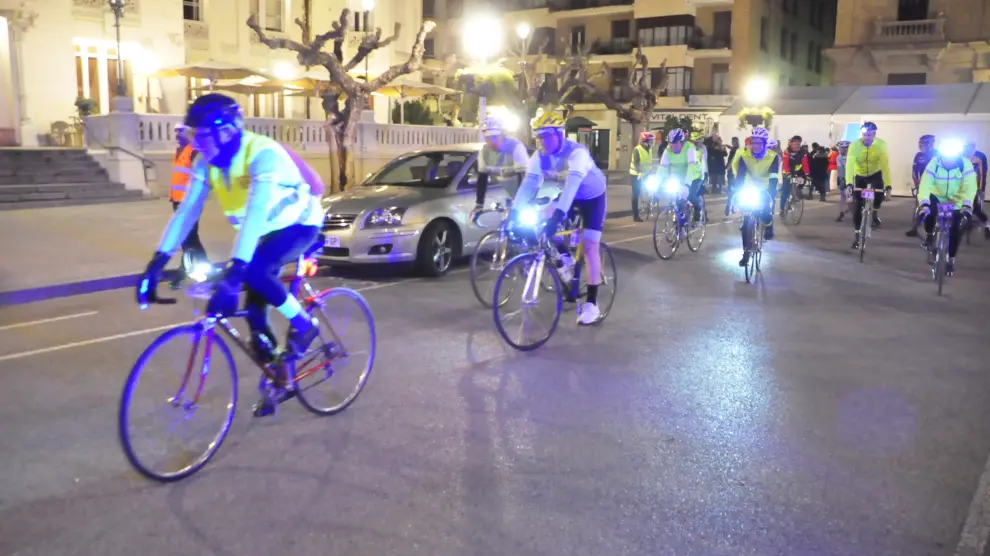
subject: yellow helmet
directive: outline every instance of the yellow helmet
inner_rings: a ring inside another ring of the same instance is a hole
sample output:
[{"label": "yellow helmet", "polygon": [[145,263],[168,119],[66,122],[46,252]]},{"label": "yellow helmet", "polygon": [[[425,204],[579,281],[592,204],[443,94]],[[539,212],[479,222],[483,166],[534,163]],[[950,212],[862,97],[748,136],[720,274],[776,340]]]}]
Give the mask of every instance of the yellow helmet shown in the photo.
[{"label": "yellow helmet", "polygon": [[691,141],[700,141],[704,139],[704,133],[700,131],[692,131],[691,136]]},{"label": "yellow helmet", "polygon": [[548,129],[560,129],[565,127],[566,123],[562,117],[554,112],[546,112],[533,119],[532,124],[532,129],[537,132]]}]

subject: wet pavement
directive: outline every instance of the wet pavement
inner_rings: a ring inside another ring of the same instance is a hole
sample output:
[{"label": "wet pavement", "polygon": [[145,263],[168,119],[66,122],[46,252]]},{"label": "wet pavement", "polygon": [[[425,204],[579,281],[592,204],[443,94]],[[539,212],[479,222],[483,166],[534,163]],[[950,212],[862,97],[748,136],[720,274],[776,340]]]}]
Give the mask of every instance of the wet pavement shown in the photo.
[{"label": "wet pavement", "polygon": [[[712,225],[701,252],[679,251],[671,261],[660,261],[653,251],[649,224],[633,224],[628,217],[610,220],[604,236],[617,257],[619,289],[612,312],[603,326],[577,329],[570,309],[553,339],[532,354],[513,351],[496,334],[491,315],[473,297],[464,265],[439,281],[374,269],[315,279],[314,286],[348,285],[362,291],[375,314],[379,344],[370,383],[352,407],[337,416],[318,419],[290,400],[273,419],[251,418],[257,373],[240,354],[240,398],[234,428],[217,456],[201,473],[174,485],[151,484],[129,468],[117,440],[116,421],[121,388],[135,358],[162,329],[192,319],[190,302],[139,312],[126,289],[0,308],[0,555],[260,554],[479,555],[744,555],[794,554],[919,556],[956,554],[964,527],[979,538],[986,525],[978,489],[990,449],[987,319],[990,243],[974,236],[940,299],[916,241],[904,237],[910,206],[902,200],[887,207],[864,264],[849,249],[851,223],[835,224],[835,206],[810,202],[801,226],[778,226],[778,238],[767,246],[761,280],[744,282],[736,224]],[[978,540],[964,540],[960,555],[977,546]]]}]

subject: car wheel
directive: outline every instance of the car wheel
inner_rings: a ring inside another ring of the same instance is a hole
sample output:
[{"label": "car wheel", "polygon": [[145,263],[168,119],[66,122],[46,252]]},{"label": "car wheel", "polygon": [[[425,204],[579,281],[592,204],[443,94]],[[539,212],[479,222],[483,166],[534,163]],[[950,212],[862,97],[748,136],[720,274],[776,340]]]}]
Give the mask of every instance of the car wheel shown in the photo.
[{"label": "car wheel", "polygon": [[439,277],[445,275],[449,270],[452,264],[457,250],[455,249],[456,233],[448,222],[439,220],[433,222],[426,227],[419,243],[417,257],[417,266],[420,272],[430,277]]}]

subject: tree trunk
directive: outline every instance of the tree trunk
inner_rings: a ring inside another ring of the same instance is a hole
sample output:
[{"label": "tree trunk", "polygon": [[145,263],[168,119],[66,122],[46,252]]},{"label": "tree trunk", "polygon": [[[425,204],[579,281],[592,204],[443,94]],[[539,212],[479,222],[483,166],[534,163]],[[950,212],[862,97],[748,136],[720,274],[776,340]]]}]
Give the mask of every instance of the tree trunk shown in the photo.
[{"label": "tree trunk", "polygon": [[326,125],[329,150],[330,172],[329,188],[332,195],[342,191],[341,182],[341,169],[340,142],[333,125],[328,121]]}]

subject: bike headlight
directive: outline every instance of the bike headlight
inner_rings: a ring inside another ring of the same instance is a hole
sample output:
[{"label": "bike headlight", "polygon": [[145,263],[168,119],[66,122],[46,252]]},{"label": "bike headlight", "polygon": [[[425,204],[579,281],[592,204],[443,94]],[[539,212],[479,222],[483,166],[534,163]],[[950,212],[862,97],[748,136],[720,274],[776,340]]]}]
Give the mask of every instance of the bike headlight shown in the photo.
[{"label": "bike headlight", "polygon": [[652,193],[658,190],[659,184],[659,178],[655,175],[650,175],[646,180],[645,186],[647,190]]},{"label": "bike headlight", "polygon": [[755,187],[751,186],[746,186],[739,192],[739,203],[742,208],[751,209],[759,208],[762,200],[761,191]]},{"label": "bike headlight", "polygon": [[365,222],[365,227],[391,227],[400,226],[406,209],[404,208],[391,207],[374,210],[368,216]]},{"label": "bike headlight", "polygon": [[938,147],[938,152],[942,157],[951,158],[956,158],[962,155],[964,148],[963,142],[955,139],[948,139],[941,142]]},{"label": "bike headlight", "polygon": [[534,228],[538,225],[540,220],[538,210],[528,207],[523,209],[519,212],[518,221],[520,225],[527,227]]},{"label": "bike headlight", "polygon": [[667,181],[664,185],[664,191],[669,194],[676,194],[680,192],[681,188],[681,184],[676,180],[672,179]]},{"label": "bike headlight", "polygon": [[195,282],[204,282],[208,280],[214,271],[213,265],[201,262],[196,264],[188,274],[188,277]]}]

